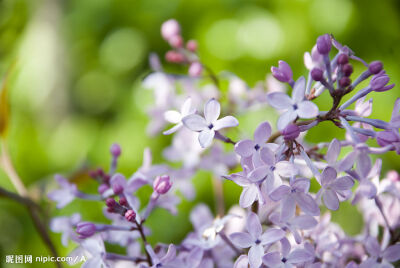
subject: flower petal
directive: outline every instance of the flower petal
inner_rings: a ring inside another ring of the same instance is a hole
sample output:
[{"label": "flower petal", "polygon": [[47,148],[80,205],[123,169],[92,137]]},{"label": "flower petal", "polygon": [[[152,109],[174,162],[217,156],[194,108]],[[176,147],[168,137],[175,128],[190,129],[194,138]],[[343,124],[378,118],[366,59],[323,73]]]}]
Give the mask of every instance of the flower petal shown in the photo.
[{"label": "flower petal", "polygon": [[231,233],[233,234],[229,235],[230,240],[237,246],[241,248],[246,248],[250,247],[253,243],[254,242],[252,238],[248,233],[241,232],[237,232],[235,233]]},{"label": "flower petal", "polygon": [[261,266],[262,262],[262,257],[264,254],[264,250],[262,246],[260,245],[253,245],[250,249],[248,253],[250,267],[254,268],[258,268]]},{"label": "flower petal", "polygon": [[301,215],[296,217],[292,220],[291,221],[291,225],[292,225],[300,229],[306,230],[315,227],[318,223],[315,219],[315,218],[309,215]]},{"label": "flower petal", "polygon": [[268,174],[270,170],[269,171],[269,167],[264,165],[256,168],[249,173],[248,178],[252,181],[256,182],[257,181],[263,180]]},{"label": "flower petal", "polygon": [[339,141],[338,141],[335,137],[329,145],[326,155],[326,159],[328,163],[329,164],[333,165],[331,164],[335,163],[339,155],[341,148]]},{"label": "flower petal", "polygon": [[287,259],[289,263],[296,264],[307,262],[312,260],[314,257],[311,253],[304,249],[295,249],[288,255]]},{"label": "flower petal", "polygon": [[264,245],[271,244],[280,240],[284,237],[286,233],[281,229],[271,228],[269,229],[261,235],[260,240],[261,240],[261,244]]},{"label": "flower petal", "polygon": [[181,108],[181,115],[184,116],[195,113],[196,109],[193,107],[192,106],[192,100],[190,97],[186,99]]},{"label": "flower petal", "polygon": [[246,226],[247,229],[250,234],[254,239],[258,239],[260,236],[262,232],[262,227],[259,219],[257,215],[258,214],[252,213],[254,212],[249,212],[247,219]]},{"label": "flower petal", "polygon": [[238,120],[235,117],[231,116],[226,116],[214,122],[214,128],[215,130],[219,130],[225,128],[238,126],[239,124]]},{"label": "flower petal", "polygon": [[255,143],[259,144],[266,143],[271,134],[271,127],[268,121],[264,121],[266,122],[261,123],[256,129],[254,133],[254,139]]},{"label": "flower petal", "polygon": [[295,213],[295,209],[296,205],[295,200],[292,195],[289,195],[281,201],[281,221],[284,222],[291,218],[292,218]]},{"label": "flower petal", "polygon": [[273,252],[271,252],[264,255],[262,259],[263,263],[269,267],[280,267],[278,266],[282,263],[281,261],[281,257],[279,252],[275,251]]},{"label": "flower petal", "polygon": [[290,97],[286,94],[281,92],[272,92],[267,95],[267,101],[270,105],[276,109],[280,110],[281,109],[287,109],[292,106],[292,101]]},{"label": "flower petal", "polygon": [[328,186],[332,181],[336,179],[337,175],[337,173],[335,169],[329,166],[323,170],[321,177],[322,177],[321,180],[323,186]]},{"label": "flower petal", "polygon": [[295,83],[292,93],[292,99],[294,103],[298,103],[302,102],[305,96],[305,90],[306,82],[304,77],[302,75]]},{"label": "flower petal", "polygon": [[181,114],[178,112],[173,110],[169,110],[164,113],[164,116],[165,120],[171,123],[176,124],[180,122],[182,118]]},{"label": "flower petal", "polygon": [[384,250],[383,255],[383,257],[386,261],[391,262],[395,262],[399,260],[400,258],[400,244],[396,244],[391,246],[390,246]]},{"label": "flower petal", "polygon": [[336,192],[330,189],[327,189],[323,194],[323,199],[324,203],[328,209],[333,210],[337,210],[339,207],[339,200],[337,196]]},{"label": "flower petal", "polygon": [[266,164],[271,166],[275,164],[275,155],[273,151],[269,148],[268,147],[264,147],[260,149],[260,157],[262,161]]},{"label": "flower petal", "polygon": [[275,168],[276,166],[276,171],[280,176],[288,178],[289,177],[291,177],[297,175],[299,172],[298,168],[292,163],[291,163],[288,161],[281,161],[277,163],[276,162]]},{"label": "flower petal", "polygon": [[181,122],[175,125],[171,128],[163,132],[164,135],[169,135],[179,130],[183,125]]},{"label": "flower petal", "polygon": [[197,114],[190,114],[192,115],[185,116],[182,120],[183,124],[188,128],[193,131],[200,131],[204,129],[208,128],[208,126],[205,119],[199,115]]},{"label": "flower petal", "polygon": [[319,110],[317,105],[310,101],[303,101],[298,104],[298,109],[296,110],[299,117],[307,119],[316,117],[318,114]]},{"label": "flower petal", "polygon": [[234,149],[236,153],[242,157],[250,157],[255,151],[254,147],[255,145],[253,141],[248,139],[244,139],[246,140],[242,140],[237,143],[236,144]]},{"label": "flower petal", "polygon": [[216,99],[212,98],[205,104],[204,111],[204,116],[208,125],[215,122],[218,118],[220,114],[220,104]]},{"label": "flower petal", "polygon": [[332,183],[331,184],[331,188],[337,191],[342,191],[346,190],[351,189],[354,184],[354,183],[353,179],[349,176],[344,176],[339,178],[338,178]]},{"label": "flower petal", "polygon": [[288,124],[292,122],[297,118],[297,114],[296,111],[291,108],[290,109],[281,115],[278,120],[277,123],[278,130],[282,131]]},{"label": "flower petal", "polygon": [[280,200],[290,193],[290,187],[286,185],[282,185],[280,186],[271,192],[269,196],[271,200],[275,201],[279,201]]},{"label": "flower petal", "polygon": [[242,208],[246,208],[252,205],[256,199],[258,194],[258,191],[256,186],[254,185],[250,185],[249,187],[245,187],[242,192],[240,198],[239,203]]},{"label": "flower petal", "polygon": [[370,255],[372,257],[378,257],[381,253],[381,248],[376,238],[372,237],[368,237],[365,242],[364,244],[367,251]]},{"label": "flower petal", "polygon": [[308,214],[313,216],[317,216],[320,214],[320,210],[316,202],[310,195],[303,193],[297,193],[295,198],[297,203],[304,212]]},{"label": "flower petal", "polygon": [[200,144],[202,148],[205,148],[209,146],[212,142],[215,135],[215,131],[211,129],[211,130],[207,128],[200,132],[198,137],[199,141]]}]

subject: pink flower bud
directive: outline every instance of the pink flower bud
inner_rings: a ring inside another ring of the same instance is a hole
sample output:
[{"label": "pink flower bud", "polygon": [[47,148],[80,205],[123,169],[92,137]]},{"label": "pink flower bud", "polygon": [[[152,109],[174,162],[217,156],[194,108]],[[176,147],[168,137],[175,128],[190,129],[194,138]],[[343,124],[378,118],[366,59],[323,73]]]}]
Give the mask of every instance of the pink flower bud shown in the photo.
[{"label": "pink flower bud", "polygon": [[197,46],[198,48],[197,42],[194,40],[189,40],[186,45],[186,47],[189,51],[193,52],[197,51]]},{"label": "pink flower bud", "polygon": [[189,75],[193,77],[197,77],[201,75],[203,70],[203,68],[201,64],[202,63],[196,62],[192,62],[190,66],[188,71]]},{"label": "pink flower bud", "polygon": [[107,190],[109,189],[109,186],[106,184],[102,184],[98,187],[98,191],[101,195],[102,194]]},{"label": "pink flower bud", "polygon": [[183,40],[181,36],[177,35],[172,37],[168,40],[170,45],[175,48],[181,48],[183,45]]},{"label": "pink flower bud", "polygon": [[154,191],[158,193],[159,194],[164,194],[168,192],[172,185],[172,181],[171,183],[170,178],[168,175],[161,175],[163,176],[158,176],[155,180],[153,184]]},{"label": "pink flower bud", "polygon": [[180,63],[184,62],[185,58],[181,53],[174,51],[169,51],[165,54],[165,58],[168,62],[175,63]]},{"label": "pink flower bud", "polygon": [[174,19],[170,19],[162,24],[161,30],[161,34],[164,39],[168,41],[169,40],[173,37],[179,35],[180,35],[180,26],[178,22]]},{"label": "pink flower bud", "polygon": [[116,202],[114,199],[115,198],[108,198],[107,197],[106,202],[107,207],[111,208],[115,207],[117,203]]},{"label": "pink flower bud", "polygon": [[132,210],[127,210],[125,214],[125,218],[129,221],[131,222],[135,222],[136,217],[136,213]]}]

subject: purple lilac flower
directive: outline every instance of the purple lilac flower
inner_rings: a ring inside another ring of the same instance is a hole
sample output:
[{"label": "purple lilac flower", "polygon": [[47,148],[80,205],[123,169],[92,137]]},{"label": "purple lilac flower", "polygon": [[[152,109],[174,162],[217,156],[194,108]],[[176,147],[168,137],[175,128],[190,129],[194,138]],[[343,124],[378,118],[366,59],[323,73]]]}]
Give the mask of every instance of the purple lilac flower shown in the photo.
[{"label": "purple lilac flower", "polygon": [[314,228],[318,223],[315,219],[315,218],[309,215],[304,215],[296,216],[290,219],[286,220],[281,220],[280,215],[281,214],[277,212],[273,212],[269,217],[269,220],[274,224],[280,227],[283,231],[288,231],[293,234],[294,237],[297,244],[299,244],[302,242],[302,238],[298,230],[308,230]]},{"label": "purple lilac flower", "polygon": [[320,213],[319,207],[315,201],[308,193],[310,183],[309,179],[301,178],[300,179],[292,180],[290,186],[282,185],[277,188],[268,195],[274,201],[281,201],[281,220],[284,221],[290,219],[294,215],[295,211],[296,203],[301,208],[303,212],[312,216],[318,216]]},{"label": "purple lilac flower", "polygon": [[192,114],[187,116],[182,119],[183,124],[191,130],[199,132],[199,140],[200,144],[203,148],[208,147],[211,143],[215,135],[215,132],[221,129],[230,127],[234,127],[239,124],[236,118],[232,116],[228,116],[218,119],[220,115],[220,106],[219,102],[214,99],[210,99],[205,105],[204,110],[204,118],[196,114]]},{"label": "purple lilac flower", "polygon": [[264,246],[272,244],[281,239],[285,236],[285,232],[279,229],[270,228],[263,232],[261,224],[258,217],[254,212],[249,212],[247,219],[247,223],[246,227],[248,232],[240,232],[234,233],[229,236],[233,243],[237,246],[241,248],[250,248],[248,253],[250,266],[256,268],[260,267],[262,263],[262,257],[264,253]]},{"label": "purple lilac flower", "polygon": [[292,85],[293,85],[294,81],[293,80],[293,75],[292,71],[290,67],[286,62],[281,60],[280,62],[279,60],[279,67],[271,67],[271,72],[274,77],[281,82],[286,82]]},{"label": "purple lilac flower", "polygon": [[326,157],[325,157],[328,164],[328,166],[335,168],[335,169],[338,173],[349,170],[352,168],[354,163],[357,156],[357,152],[351,152],[345,157],[341,160],[337,160],[339,156],[341,150],[341,146],[339,141],[335,138],[334,138],[329,145],[327,150]]},{"label": "purple lilac flower", "polygon": [[279,117],[277,125],[279,130],[283,130],[288,124],[292,122],[298,117],[307,119],[316,117],[318,114],[318,107],[313,103],[307,100],[304,100],[305,96],[305,92],[306,82],[304,77],[300,77],[296,82],[293,88],[292,98],[285,94],[280,92],[274,92],[267,95],[267,100],[270,105],[276,109],[283,110],[287,110]]},{"label": "purple lilac flower", "polygon": [[352,195],[351,189],[354,184],[354,182],[350,176],[345,176],[337,178],[337,172],[334,168],[327,166],[323,171],[321,177],[321,188],[317,194],[317,197],[322,199],[327,208],[331,210],[337,210],[339,207],[339,196],[342,199],[347,199]]},{"label": "purple lilac flower", "polygon": [[398,261],[400,258],[400,244],[397,244],[390,246],[383,250],[382,251],[381,246],[378,242],[375,237],[368,237],[366,240],[365,247],[370,257],[361,264],[359,268],[380,267],[395,267],[391,263]]},{"label": "purple lilac flower", "polygon": [[73,201],[79,194],[79,192],[76,185],[72,183],[71,183],[65,178],[60,175],[55,175],[55,179],[60,187],[61,187],[61,189],[52,191],[48,194],[48,198],[56,202],[57,204],[57,208],[60,209],[64,207]]},{"label": "purple lilac flower", "polygon": [[166,111],[164,114],[164,118],[169,122],[175,124],[175,126],[174,126],[168,130],[163,132],[164,135],[168,135],[173,133],[183,127],[182,118],[191,114],[195,114],[196,110],[192,105],[192,100],[191,98],[187,98],[185,102],[183,104],[180,112],[172,110]]},{"label": "purple lilac flower", "polygon": [[153,265],[150,267],[155,268],[161,267],[170,268],[175,268],[182,267],[184,266],[180,263],[179,259],[176,259],[176,249],[174,245],[170,244],[168,248],[168,250],[164,256],[160,257],[156,254],[150,245],[146,245],[146,251],[150,254]]},{"label": "purple lilac flower", "polygon": [[[106,253],[104,244],[103,240],[100,235],[96,235],[82,241],[80,247],[73,251],[70,255],[73,261],[76,260],[81,261],[82,256],[86,256],[86,260],[81,267],[85,268],[89,268],[110,267],[106,261]],[[77,263],[69,263],[71,266]]]},{"label": "purple lilac flower", "polygon": [[273,251],[266,254],[262,257],[262,262],[269,267],[284,268],[289,268],[296,267],[307,262],[312,260],[315,257],[308,250],[300,248],[295,249],[291,251],[291,246],[288,240],[285,238],[281,240],[281,252],[277,251]]},{"label": "purple lilac flower", "polygon": [[350,175],[358,180],[359,184],[357,188],[353,199],[352,204],[356,204],[362,198],[366,198],[371,199],[375,197],[377,193],[377,189],[375,185],[370,180],[375,177],[379,177],[381,169],[382,163],[382,159],[377,159],[374,165],[372,166],[371,160],[369,156],[360,152],[357,159],[357,163],[356,170],[349,172]]},{"label": "purple lilac flower", "polygon": [[79,242],[80,240],[77,235],[75,231],[75,228],[77,224],[81,221],[81,217],[79,213],[75,213],[69,217],[68,216],[64,216],[53,218],[50,223],[50,229],[54,232],[63,234],[62,235],[61,241],[64,246],[67,246],[70,239],[74,241]]}]

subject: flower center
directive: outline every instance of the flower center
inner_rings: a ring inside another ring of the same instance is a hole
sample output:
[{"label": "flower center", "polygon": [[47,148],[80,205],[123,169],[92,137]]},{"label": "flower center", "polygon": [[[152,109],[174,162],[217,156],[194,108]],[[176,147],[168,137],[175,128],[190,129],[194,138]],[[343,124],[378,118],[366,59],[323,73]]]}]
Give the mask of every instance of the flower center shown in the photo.
[{"label": "flower center", "polygon": [[260,244],[261,242],[258,238],[255,242],[256,244]]},{"label": "flower center", "polygon": [[293,107],[296,111],[298,108],[297,104],[294,104]]},{"label": "flower center", "polygon": [[207,127],[210,129],[212,129],[214,127],[212,123]]},{"label": "flower center", "polygon": [[260,147],[257,143],[254,147],[254,148],[257,152],[260,148]]},{"label": "flower center", "polygon": [[282,258],[281,262],[282,261],[284,263],[288,260],[286,258]]}]

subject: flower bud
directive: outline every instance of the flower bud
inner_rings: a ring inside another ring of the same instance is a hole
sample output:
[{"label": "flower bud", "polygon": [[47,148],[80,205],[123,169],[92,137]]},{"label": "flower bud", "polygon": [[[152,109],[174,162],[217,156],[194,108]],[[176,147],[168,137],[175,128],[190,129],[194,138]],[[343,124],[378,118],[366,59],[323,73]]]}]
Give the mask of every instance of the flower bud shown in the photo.
[{"label": "flower bud", "polygon": [[108,198],[107,197],[106,202],[107,207],[112,208],[114,208],[117,204],[115,200],[113,199],[115,198]]},{"label": "flower bud", "polygon": [[348,63],[344,65],[343,64],[342,71],[344,75],[345,76],[349,77],[353,72],[353,68],[351,64]]},{"label": "flower bud", "polygon": [[80,237],[82,239],[87,238],[95,234],[96,230],[96,225],[90,222],[81,222],[77,224],[76,231],[79,235],[79,239]]},{"label": "flower bud", "polygon": [[127,199],[125,197],[121,197],[119,200],[119,204],[123,206],[127,206],[128,204]]},{"label": "flower bud", "polygon": [[376,139],[379,146],[380,145],[382,147],[389,145],[395,142],[399,142],[399,138],[396,134],[391,131],[380,131],[382,132],[378,132]]},{"label": "flower bud", "polygon": [[311,75],[312,79],[316,81],[321,81],[323,78],[323,72],[322,70],[318,68],[314,68],[313,70],[312,68]]},{"label": "flower bud", "polygon": [[201,64],[202,63],[196,62],[192,62],[190,66],[188,72],[191,77],[197,77],[201,75],[203,68]]},{"label": "flower bud", "polygon": [[112,144],[110,148],[110,153],[111,151],[112,156],[117,157],[119,157],[121,153],[121,146],[120,148],[119,144],[115,143],[113,144]]},{"label": "flower bud", "polygon": [[169,51],[165,54],[165,58],[168,62],[175,63],[180,63],[184,62],[185,58],[181,53],[174,51]]},{"label": "flower bud", "polygon": [[374,61],[370,63],[368,67],[369,72],[373,74],[377,74],[383,69],[383,65],[382,62],[378,61]]},{"label": "flower bud", "polygon": [[386,176],[387,180],[388,178],[390,181],[397,182],[395,181],[400,181],[400,176],[398,172],[394,170],[389,170]]},{"label": "flower bud", "polygon": [[349,59],[347,54],[342,53],[338,56],[337,61],[337,62],[339,65],[343,65],[348,63]]},{"label": "flower bud", "polygon": [[194,40],[189,40],[186,45],[186,47],[189,51],[194,52],[196,51],[198,46],[196,41]]},{"label": "flower bud", "polygon": [[282,82],[290,82],[294,79],[292,79],[293,74],[291,69],[289,65],[284,61],[280,60],[282,61],[279,61],[279,67],[271,67],[271,71],[273,76],[278,80]]},{"label": "flower bud", "polygon": [[158,193],[159,194],[164,194],[168,192],[172,185],[172,181],[171,183],[170,178],[168,175],[161,175],[163,176],[158,176],[155,180],[153,184],[154,191]]},{"label": "flower bud", "polygon": [[339,81],[339,87],[343,88],[349,86],[351,83],[351,79],[348,77],[342,77]]},{"label": "flower bud", "polygon": [[331,43],[331,39],[329,34],[325,34],[323,35],[318,37],[317,40],[317,48],[319,53],[324,55],[329,53],[331,49],[332,44]]},{"label": "flower bud", "polygon": [[122,194],[124,189],[123,185],[119,184],[120,183],[116,183],[112,185],[112,188],[115,194],[117,195]]},{"label": "flower bud", "polygon": [[180,26],[178,22],[174,19],[170,19],[162,24],[161,30],[161,34],[164,39],[166,40],[170,40],[171,38],[180,34]]},{"label": "flower bud", "polygon": [[125,213],[125,217],[128,221],[133,222],[135,222],[136,217],[136,213],[132,210],[127,210]]},{"label": "flower bud", "polygon": [[106,184],[102,184],[98,187],[98,191],[101,195],[102,194],[107,190],[109,189],[109,186]]},{"label": "flower bud", "polygon": [[290,124],[284,128],[281,133],[286,141],[291,140],[293,140],[297,138],[300,134],[300,128],[295,124]]},{"label": "flower bud", "polygon": [[385,91],[391,88],[385,87],[387,83],[388,83],[390,79],[386,74],[386,73],[383,72],[379,74],[373,76],[370,83],[371,88],[375,91],[380,92]]},{"label": "flower bud", "polygon": [[178,36],[174,36],[169,39],[169,43],[172,47],[177,48],[181,48],[183,45],[183,40],[181,36],[177,35]]}]

